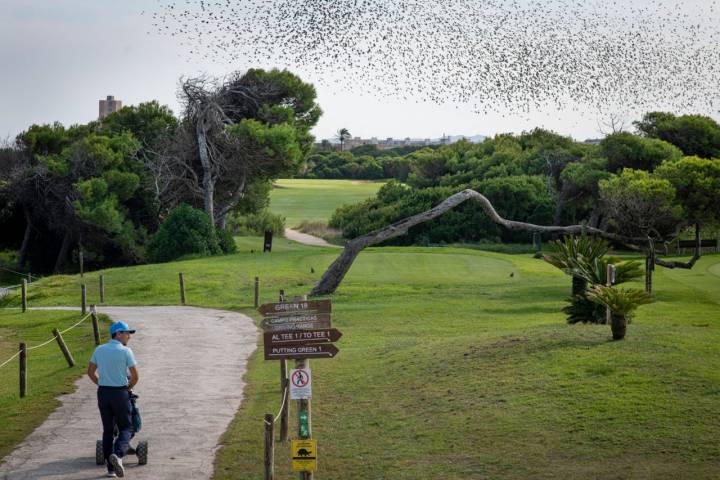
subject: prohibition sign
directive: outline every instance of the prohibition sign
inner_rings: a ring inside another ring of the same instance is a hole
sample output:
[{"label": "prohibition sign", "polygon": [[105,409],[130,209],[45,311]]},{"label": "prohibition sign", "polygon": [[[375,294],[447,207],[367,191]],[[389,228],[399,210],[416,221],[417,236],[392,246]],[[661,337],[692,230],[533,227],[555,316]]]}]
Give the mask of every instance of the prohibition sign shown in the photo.
[{"label": "prohibition sign", "polygon": [[309,383],[310,379],[309,373],[302,369],[296,369],[293,373],[291,377],[291,381],[294,387],[301,388],[305,387]]},{"label": "prohibition sign", "polygon": [[309,368],[304,369],[292,369],[290,372],[290,399],[294,400],[305,399],[310,399],[312,396],[312,391],[311,372]]}]

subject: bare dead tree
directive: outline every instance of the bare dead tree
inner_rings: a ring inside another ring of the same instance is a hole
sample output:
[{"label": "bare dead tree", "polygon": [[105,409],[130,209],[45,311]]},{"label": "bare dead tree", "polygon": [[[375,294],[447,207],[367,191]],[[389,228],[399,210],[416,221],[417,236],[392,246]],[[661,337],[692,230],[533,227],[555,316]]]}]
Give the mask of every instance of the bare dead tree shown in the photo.
[{"label": "bare dead tree", "polygon": [[[470,189],[466,189],[453,195],[429,210],[406,218],[387,226],[351,240],[347,242],[343,251],[324,273],[320,280],[309,293],[310,296],[324,295],[334,293],[342,281],[360,252],[367,247],[378,244],[390,239],[406,234],[409,228],[433,219],[470,199],[477,201],[491,220],[507,229],[541,233],[574,235],[583,234],[594,235],[611,241],[627,245],[636,249],[645,248],[648,244],[648,237],[630,237],[610,232],[597,228],[584,225],[556,226],[545,226],[505,219],[498,214],[489,200],[482,194]],[[664,262],[653,255],[653,263],[659,265],[671,268],[682,268],[691,269],[701,254],[698,247],[692,260],[688,262]]]},{"label": "bare dead tree", "polygon": [[602,135],[605,136],[625,131],[625,128],[628,122],[625,114],[615,112],[608,115],[607,118],[603,119],[597,121],[598,132]]},{"label": "bare dead tree", "polygon": [[243,196],[251,178],[271,175],[279,169],[277,156],[266,154],[248,139],[230,135],[227,128],[247,119],[256,119],[266,124],[290,123],[310,139],[308,131],[317,121],[320,111],[315,102],[315,89],[301,82],[287,82],[288,72],[250,70],[244,73],[237,72],[222,80],[203,76],[181,80],[179,95],[184,106],[184,117],[173,145],[164,156],[171,162],[158,166],[160,178],[172,183],[186,185],[185,191],[199,199],[214,224],[223,227],[227,215]]}]

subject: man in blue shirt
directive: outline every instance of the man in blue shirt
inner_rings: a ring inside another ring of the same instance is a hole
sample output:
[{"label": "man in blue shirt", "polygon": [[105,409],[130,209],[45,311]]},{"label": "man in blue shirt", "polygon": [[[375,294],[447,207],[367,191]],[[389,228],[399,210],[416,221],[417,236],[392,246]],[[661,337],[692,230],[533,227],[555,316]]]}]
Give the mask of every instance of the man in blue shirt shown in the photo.
[{"label": "man in blue shirt", "polygon": [[[123,477],[125,472],[121,461],[129,447],[129,443],[132,433],[130,390],[135,386],[139,379],[136,360],[132,351],[127,345],[130,339],[130,335],[136,333],[124,322],[117,322],[112,324],[110,328],[111,340],[107,343],[96,348],[90,360],[87,373],[90,378],[98,387],[98,404],[103,426],[103,451],[108,471],[108,477]],[[118,434],[113,446],[114,426],[118,426]]]}]

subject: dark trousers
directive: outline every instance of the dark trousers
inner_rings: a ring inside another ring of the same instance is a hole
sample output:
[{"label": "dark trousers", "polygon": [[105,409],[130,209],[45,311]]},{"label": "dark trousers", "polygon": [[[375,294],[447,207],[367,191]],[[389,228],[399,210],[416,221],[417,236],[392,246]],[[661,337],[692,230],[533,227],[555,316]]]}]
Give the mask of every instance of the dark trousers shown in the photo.
[{"label": "dark trousers", "polygon": [[[114,453],[121,458],[125,455],[129,447],[129,442],[133,434],[133,430],[131,418],[131,404],[128,390],[100,386],[97,393],[98,397],[98,404],[103,426],[103,452],[105,460],[109,470],[112,470],[112,466],[108,461],[109,456]],[[113,445],[114,430],[116,424],[119,431]]]}]

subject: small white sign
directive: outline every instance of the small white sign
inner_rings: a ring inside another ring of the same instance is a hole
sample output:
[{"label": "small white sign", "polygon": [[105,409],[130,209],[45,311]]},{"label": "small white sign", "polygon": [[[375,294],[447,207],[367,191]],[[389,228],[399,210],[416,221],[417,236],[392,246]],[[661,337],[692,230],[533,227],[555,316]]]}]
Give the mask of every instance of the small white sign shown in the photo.
[{"label": "small white sign", "polygon": [[309,399],[313,396],[312,395],[311,372],[309,368],[304,369],[290,369],[290,400]]}]

